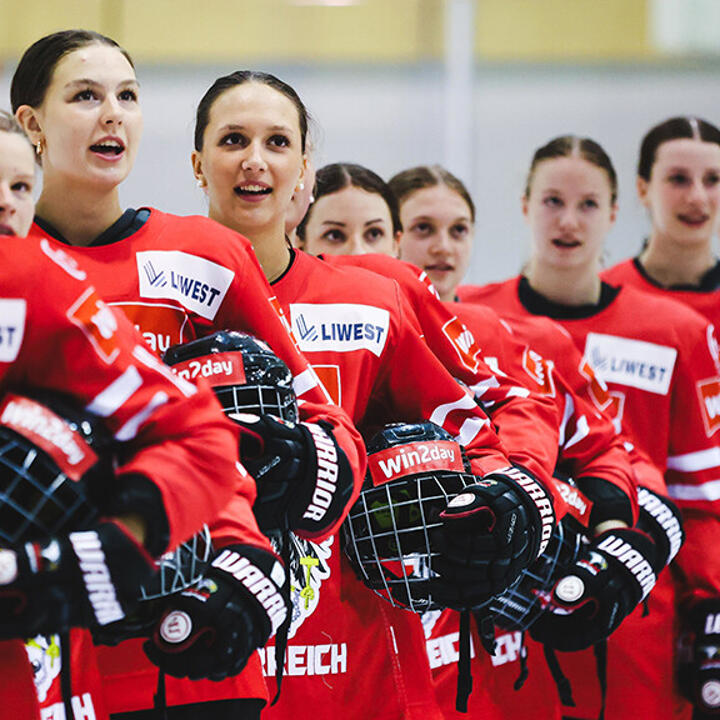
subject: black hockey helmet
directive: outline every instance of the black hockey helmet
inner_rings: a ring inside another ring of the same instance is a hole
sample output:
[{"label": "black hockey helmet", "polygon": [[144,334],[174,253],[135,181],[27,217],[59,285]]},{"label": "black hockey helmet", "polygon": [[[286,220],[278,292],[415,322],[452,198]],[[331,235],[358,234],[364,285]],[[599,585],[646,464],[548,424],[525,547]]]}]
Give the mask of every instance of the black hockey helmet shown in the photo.
[{"label": "black hockey helmet", "polygon": [[437,554],[432,537],[442,523],[439,516],[449,500],[475,481],[463,449],[446,431],[430,421],[416,424],[392,424],[385,427],[367,444],[368,470],[360,495],[343,524],[344,551],[356,574],[363,583],[392,604],[420,613],[441,607],[433,600],[431,579],[438,574],[432,568]]},{"label": "black hockey helmet", "polygon": [[96,417],[77,409],[66,398],[50,394],[26,395],[7,393],[0,401],[0,540],[11,543],[39,539],[85,527],[97,517],[103,492],[113,475],[112,464],[113,439]]},{"label": "black hockey helmet", "polygon": [[248,334],[236,331],[225,330],[216,332],[208,336],[170,347],[163,356],[165,363],[172,367],[177,374],[191,381],[203,377],[209,382],[226,413],[270,414],[296,423],[298,416],[297,403],[293,387],[293,376],[284,362],[262,341]]},{"label": "black hockey helmet", "polygon": [[561,522],[557,523],[545,552],[520,574],[519,579],[503,592],[493,597],[487,605],[487,609],[494,617],[495,624],[506,631],[525,631],[541,616],[556,582],[565,572],[566,568],[574,563],[587,541],[579,524],[571,518],[564,518]]}]

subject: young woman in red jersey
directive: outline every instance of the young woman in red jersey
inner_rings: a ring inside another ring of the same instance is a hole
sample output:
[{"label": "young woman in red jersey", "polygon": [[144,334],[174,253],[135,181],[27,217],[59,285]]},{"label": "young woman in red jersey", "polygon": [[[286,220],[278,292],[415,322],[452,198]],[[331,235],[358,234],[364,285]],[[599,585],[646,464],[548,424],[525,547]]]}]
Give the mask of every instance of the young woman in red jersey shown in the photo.
[{"label": "young woman in red jersey", "polygon": [[[43,171],[43,186],[31,235],[79,260],[100,293],[110,304],[122,308],[155,351],[224,328],[244,330],[265,339],[293,370],[303,421],[317,420],[338,451],[338,504],[348,507],[363,477],[365,464],[362,440],[345,413],[328,402],[327,395],[288,333],[248,240],[205,218],[172,216],[151,208],[122,211],[117,188],[131,171],[143,127],[135,72],[128,54],[110,39],[93,32],[74,30],[55,33],[39,40],[26,50],[14,74],[11,92],[14,113],[33,143]],[[143,711],[152,708],[157,671],[144,657],[140,641],[131,641],[116,648],[98,651],[107,677],[108,704],[112,713]],[[226,703],[222,683],[196,683],[168,677],[166,687],[171,718],[195,711],[182,707],[200,701],[220,699],[223,703],[205,712],[257,716],[266,691],[259,663],[254,655],[246,672],[228,682],[234,697],[253,698],[245,702]],[[246,499],[243,506],[226,511],[213,529],[216,546],[233,542],[241,514],[252,512]],[[322,518],[309,534],[331,532],[343,519],[339,506]],[[233,658],[218,647],[227,634],[218,628],[215,659],[221,664]],[[181,651],[190,666],[199,662],[191,646]],[[307,457],[317,453],[308,436],[301,432]],[[301,481],[314,484],[318,479],[308,473]],[[259,542],[270,549],[264,537]]]},{"label": "young woman in red jersey", "polygon": [[[252,241],[263,268],[290,320],[300,345],[333,394],[365,431],[390,421],[432,419],[464,442],[476,474],[486,474],[483,458],[495,441],[485,433],[483,415],[422,342],[407,304],[393,282],[362,270],[335,267],[292,248],[285,237],[287,208],[304,165],[307,119],[303,103],[292,88],[271,75],[242,71],[218,79],[198,105],[193,162],[196,177],[208,194],[209,216],[247,235]],[[340,556],[337,541],[307,548],[307,562],[294,590],[295,621],[291,627],[283,690],[277,705],[266,710],[267,717],[331,718],[371,716],[385,720],[415,717],[440,717],[433,700],[420,623],[414,615],[393,609],[361,585]],[[544,471],[534,458],[510,452],[513,459]],[[265,653],[266,673],[274,675],[273,654]],[[349,336],[344,328],[365,327],[372,326]],[[484,368],[485,378],[492,384],[492,373]]]},{"label": "young woman in red jersey", "polygon": [[[665,474],[669,493],[684,510],[687,540],[675,566],[679,577],[678,598],[681,615],[719,585],[715,559],[693,547],[708,547],[718,512],[717,503],[698,492],[714,479],[720,459],[703,390],[710,389],[717,375],[716,344],[712,328],[703,318],[678,303],[641,292],[628,285],[616,287],[602,281],[599,272],[603,240],[616,214],[616,177],[609,158],[599,145],[588,139],[561,136],[538,150],[533,158],[522,206],[531,230],[531,256],[522,276],[482,288],[459,288],[460,299],[485,303],[505,312],[549,315],[570,333],[599,378],[607,383],[615,410],[635,442]],[[663,577],[650,598],[651,616],[644,620],[636,613],[609,641],[608,714],[613,717],[685,715],[690,711],[676,691],[672,644],[674,589]],[[597,713],[599,699],[576,694],[576,717],[590,717]],[[661,640],[654,649],[647,647],[648,636]],[[574,660],[571,676],[583,665],[581,657]],[[574,682],[581,691],[588,683]],[[592,672],[587,661],[585,678]],[[654,632],[649,625],[661,623]]]},{"label": "young woman in red jersey", "polygon": [[[717,327],[720,322],[720,264],[714,254],[713,244],[720,222],[720,129],[705,120],[693,117],[675,117],[658,124],[647,133],[641,143],[638,164],[637,189],[640,200],[647,210],[651,225],[648,239],[638,257],[621,262],[603,273],[603,279],[612,284],[632,285],[644,291],[674,299],[695,309]],[[705,630],[707,617],[717,614],[720,604],[717,593],[708,587],[703,594],[704,599],[684,629],[695,633],[695,647],[690,649],[689,668],[685,668],[687,694],[694,700],[700,712],[715,712],[720,701],[708,690],[718,678],[717,671],[705,667],[708,661],[701,647],[715,642],[716,638]],[[703,395],[708,415],[708,433],[716,432],[714,403],[720,394],[720,379],[709,378],[697,388]],[[711,480],[703,485],[681,489],[687,496],[710,502],[718,499],[715,481]],[[698,464],[698,457],[691,455],[672,459],[674,465]],[[713,465],[713,459],[706,458],[699,463]],[[700,551],[696,556],[701,563],[703,555]]]},{"label": "young woman in red jersey", "polygon": [[[207,387],[197,388],[171,375],[158,359],[145,349],[142,339],[123,316],[114,317],[87,282],[85,273],[71,258],[43,243],[25,239],[34,215],[35,152],[13,117],[0,111],[0,230],[4,237],[0,247],[0,314],[3,318],[0,345],[0,389],[3,394],[5,431],[12,423],[10,394],[23,390],[60,392],[90,412],[102,414],[102,423],[124,446],[125,455],[115,473],[125,499],[114,499],[121,523],[155,556],[180,543],[221,510],[235,490],[236,433]],[[1,683],[5,712],[14,717],[37,718],[63,715],[71,707],[88,717],[106,717],[98,671],[83,631],[73,631],[71,693],[63,698],[61,654],[67,651],[65,637],[33,638],[25,647],[20,640],[0,643]],[[50,571],[43,583],[42,596],[58,609],[72,584],[58,593]],[[42,433],[40,405],[33,410],[35,422],[14,428],[21,436],[33,427]],[[106,547],[110,581],[117,583],[112,558]],[[133,386],[118,394],[124,378],[134,378]],[[255,489],[249,479],[242,484],[248,498]],[[83,461],[81,442],[69,436]],[[187,513],[187,502],[193,503],[197,513]],[[138,597],[136,587],[129,598],[122,597],[123,602]],[[76,609],[83,600],[73,591]],[[123,558],[122,567],[126,574],[129,557]],[[9,455],[4,447],[5,474]]]},{"label": "young woman in red jersey", "polygon": [[[495,355],[504,371],[533,379],[536,388],[554,397],[564,418],[564,433],[567,443],[561,450],[561,467],[575,476],[596,501],[591,525],[606,528],[631,522],[632,514],[623,515],[629,504],[626,492],[633,492],[621,478],[628,459],[614,448],[619,444],[609,419],[595,417],[593,406],[579,396],[588,382],[571,365],[558,362],[558,366],[575,372],[577,389],[567,387],[550,362],[544,360],[532,349],[513,340],[490,309],[452,303],[444,306],[429,296],[418,278],[419,270],[409,271],[409,280],[398,271],[410,269],[400,261],[371,254],[341,257],[327,257],[328,261],[343,260],[398,279],[422,319],[422,328],[429,345],[457,375],[457,365],[443,349],[443,332],[437,333],[434,326],[446,326],[448,319],[457,324],[459,318],[476,338],[484,356]],[[474,211],[472,201],[461,182],[441,168],[420,167],[400,174],[394,185],[402,201],[419,195],[424,204],[410,203],[412,214],[404,215],[405,205],[401,203],[400,216],[415,234],[401,236],[401,248],[407,238],[417,264],[433,273],[440,260],[456,274],[454,282],[447,282],[447,268],[441,268],[438,276],[444,290],[454,297],[455,287],[467,269]],[[298,232],[301,242],[310,252],[357,253],[366,248],[393,253],[395,243],[380,241],[370,244],[361,240],[363,232],[375,218],[398,217],[397,202],[386,184],[372,171],[352,164],[333,164],[318,170],[314,202]],[[522,693],[513,693],[512,686],[519,673],[519,654],[522,644],[519,633],[499,633],[496,671],[485,653],[478,653],[475,663],[482,680],[470,699],[470,711],[488,717],[524,716],[529,702],[543,707],[546,717],[561,716],[555,687],[541,652],[536,649],[530,655],[530,678]],[[455,716],[453,655],[456,659],[457,618],[447,614],[440,622],[428,620],[428,652],[433,667],[438,699],[446,717]],[[523,340],[534,345],[539,336],[546,340],[545,346],[566,356],[578,353],[569,338],[547,320],[522,333]],[[580,417],[585,430],[577,433],[572,428]],[[465,245],[456,255],[447,243]],[[445,314],[427,312],[437,304]],[[564,413],[573,404],[576,417]],[[551,342],[554,330],[562,339]],[[600,494],[600,485],[608,492]]]}]

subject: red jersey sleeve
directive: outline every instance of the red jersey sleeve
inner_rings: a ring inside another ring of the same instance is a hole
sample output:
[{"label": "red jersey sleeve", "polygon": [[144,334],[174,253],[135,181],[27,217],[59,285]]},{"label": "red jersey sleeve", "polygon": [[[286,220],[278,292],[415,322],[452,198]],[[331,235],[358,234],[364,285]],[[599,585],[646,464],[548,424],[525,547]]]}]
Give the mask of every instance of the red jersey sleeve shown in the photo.
[{"label": "red jersey sleeve", "polygon": [[0,250],[1,298],[4,333],[0,348],[0,387],[48,389],[69,394],[94,414],[100,416],[118,441],[128,450],[117,474],[139,473],[154,483],[162,496],[170,531],[169,546],[176,546],[217,514],[237,490],[251,499],[255,485],[249,477],[240,485],[236,468],[237,443],[235,427],[222,414],[215,398],[207,386],[198,388],[175,377],[148,349],[126,318],[108,308],[83,279],[83,274],[74,262],[64,262],[62,253],[46,254],[28,240],[18,244],[8,239]]}]

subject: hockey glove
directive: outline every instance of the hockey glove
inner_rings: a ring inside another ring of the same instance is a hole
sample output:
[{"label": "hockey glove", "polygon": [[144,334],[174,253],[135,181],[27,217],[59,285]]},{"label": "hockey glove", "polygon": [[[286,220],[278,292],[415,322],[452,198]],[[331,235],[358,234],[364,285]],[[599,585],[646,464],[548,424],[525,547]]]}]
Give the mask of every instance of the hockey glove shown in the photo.
[{"label": "hockey glove", "polygon": [[335,440],[331,428],[311,423],[293,423],[269,415],[232,414],[228,416],[241,426],[240,455],[244,465],[257,482],[257,497],[253,507],[260,529],[267,533],[289,529],[304,537],[312,538],[322,534],[337,520],[353,492],[353,474],[346,456]]},{"label": "hockey glove", "polygon": [[653,568],[657,574],[672,562],[684,541],[681,513],[672,501],[646,488],[638,486],[638,494],[639,514],[637,528],[648,534],[655,543],[656,551],[656,562]]},{"label": "hockey glove", "polygon": [[239,673],[253,652],[264,644],[286,618],[288,608],[281,592],[285,574],[282,564],[271,552],[252,546],[239,544],[226,547],[217,553],[199,585],[172,598],[151,637],[144,646],[147,657],[165,672],[176,677],[187,677],[193,680],[205,678],[218,681]]},{"label": "hockey glove", "polygon": [[649,536],[639,530],[623,528],[606,532],[594,539],[575,562],[554,586],[542,616],[530,627],[530,634],[534,639],[560,651],[573,651],[586,648],[607,638],[647,595],[655,584],[656,576],[654,567],[657,563],[654,543]]},{"label": "hockey glove", "polygon": [[690,633],[683,638],[687,643],[686,647],[681,648],[682,655],[680,661],[679,678],[681,690],[695,706],[692,720],[702,720],[720,717],[720,597],[701,601],[690,610]]},{"label": "hockey glove", "polygon": [[39,542],[29,542],[11,549],[0,549],[0,638],[23,638],[66,631],[72,627],[89,627],[93,625],[105,625],[121,619],[136,606],[139,587],[152,579],[156,567],[152,559],[121,525],[112,521],[102,521],[89,529]]},{"label": "hockey glove", "polygon": [[528,472],[520,468],[510,467],[502,471],[490,474],[454,497],[440,515],[443,522],[436,542],[441,555],[433,566],[440,576],[434,580],[433,596],[441,604],[454,609],[478,607],[495,594],[510,586],[520,574],[545,548],[554,528],[555,520],[551,497],[542,485]]}]

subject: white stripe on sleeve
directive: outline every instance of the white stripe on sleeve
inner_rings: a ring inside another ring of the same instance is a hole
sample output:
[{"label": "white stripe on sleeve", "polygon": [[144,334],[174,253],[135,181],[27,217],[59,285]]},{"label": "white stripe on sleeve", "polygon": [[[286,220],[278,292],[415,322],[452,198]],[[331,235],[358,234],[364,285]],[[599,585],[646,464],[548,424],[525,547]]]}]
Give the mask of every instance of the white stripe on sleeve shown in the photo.
[{"label": "white stripe on sleeve", "polygon": [[704,450],[680,455],[668,456],[667,469],[683,472],[694,472],[720,466],[720,448],[715,447]]},{"label": "white stripe on sleeve", "polygon": [[90,412],[101,417],[108,417],[112,415],[142,386],[143,382],[139,372],[135,366],[129,366],[121,375],[94,398],[86,408]]},{"label": "white stripe on sleeve", "polygon": [[157,408],[167,403],[169,398],[165,392],[160,391],[156,393],[148,404],[125,423],[116,434],[115,438],[119,441],[123,442],[131,440],[136,436],[139,428]]},{"label": "white stripe on sleeve", "polygon": [[462,398],[457,401],[440,405],[434,410],[429,419],[437,425],[442,426],[450,413],[456,410],[462,410],[476,408],[477,410],[477,405],[474,399],[469,394],[463,394]]},{"label": "white stripe on sleeve", "polygon": [[715,501],[720,499],[720,480],[714,480],[697,485],[672,485],[668,486],[668,495],[673,499],[689,501],[697,500],[706,501]]}]

